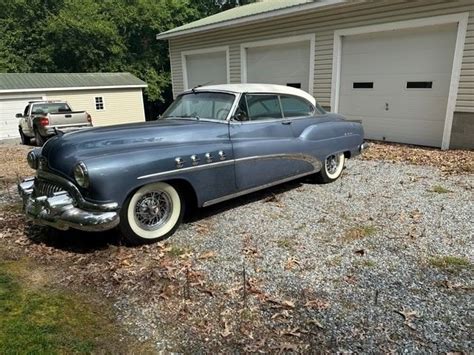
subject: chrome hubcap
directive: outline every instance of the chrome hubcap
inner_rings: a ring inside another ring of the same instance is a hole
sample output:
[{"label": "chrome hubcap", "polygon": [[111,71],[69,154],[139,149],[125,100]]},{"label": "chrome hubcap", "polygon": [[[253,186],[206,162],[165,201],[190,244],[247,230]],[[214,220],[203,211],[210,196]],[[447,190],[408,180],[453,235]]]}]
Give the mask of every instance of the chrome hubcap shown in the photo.
[{"label": "chrome hubcap", "polygon": [[326,169],[328,174],[332,174],[331,175],[336,173],[340,163],[341,157],[340,159],[340,155],[330,155],[326,160]]},{"label": "chrome hubcap", "polygon": [[135,218],[138,225],[145,230],[154,230],[158,229],[168,221],[171,215],[172,207],[172,202],[170,196],[166,193],[162,191],[157,191],[155,192],[149,192],[143,195],[137,202],[135,206]]}]

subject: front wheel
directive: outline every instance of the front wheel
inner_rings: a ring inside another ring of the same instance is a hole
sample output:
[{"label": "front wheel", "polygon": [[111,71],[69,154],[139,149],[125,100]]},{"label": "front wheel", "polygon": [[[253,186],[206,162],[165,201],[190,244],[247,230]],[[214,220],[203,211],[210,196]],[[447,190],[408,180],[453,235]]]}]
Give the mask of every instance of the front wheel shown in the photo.
[{"label": "front wheel", "polygon": [[134,245],[143,244],[148,244],[163,240],[169,237],[175,232],[182,220],[184,209],[184,201],[177,190],[170,184],[163,182],[159,182],[143,186],[131,195],[127,200],[121,210],[120,230],[127,241]]},{"label": "front wheel", "polygon": [[334,154],[327,157],[322,168],[320,172],[315,175],[315,178],[318,183],[329,183],[334,181],[338,179],[342,173],[344,167],[345,159],[344,153],[337,153],[339,154]]}]

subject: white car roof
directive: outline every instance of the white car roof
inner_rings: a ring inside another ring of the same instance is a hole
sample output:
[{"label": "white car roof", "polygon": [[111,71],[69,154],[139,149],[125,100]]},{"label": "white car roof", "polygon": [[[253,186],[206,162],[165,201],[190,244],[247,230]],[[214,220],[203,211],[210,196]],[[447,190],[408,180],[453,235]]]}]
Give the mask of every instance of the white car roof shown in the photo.
[{"label": "white car roof", "polygon": [[[259,84],[245,83],[243,84],[232,84],[210,85],[197,87],[193,90],[198,91],[223,91],[235,93],[269,93],[284,94],[302,97],[311,103],[315,106],[316,102],[315,98],[306,92],[300,89],[295,88],[282,85],[268,84]],[[188,90],[184,92],[189,92],[192,90]]]}]

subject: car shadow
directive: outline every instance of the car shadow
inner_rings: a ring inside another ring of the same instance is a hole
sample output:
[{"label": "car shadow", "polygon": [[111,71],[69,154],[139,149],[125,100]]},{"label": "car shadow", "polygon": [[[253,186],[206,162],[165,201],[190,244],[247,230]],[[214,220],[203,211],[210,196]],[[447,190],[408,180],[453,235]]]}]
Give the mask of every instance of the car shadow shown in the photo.
[{"label": "car shadow", "polygon": [[[127,246],[122,239],[118,228],[102,232],[86,232],[72,229],[65,231],[57,230],[53,228],[37,226],[30,223],[25,228],[25,233],[27,237],[32,243],[41,244],[64,251],[83,254],[87,254],[96,252],[100,250],[105,250],[112,246]],[[211,206],[203,208],[194,208],[185,215],[183,222],[184,224],[196,222],[225,212],[229,210],[262,200],[275,198],[278,199],[278,195],[301,186],[305,183],[312,183],[307,179],[302,178],[236,198]]]}]

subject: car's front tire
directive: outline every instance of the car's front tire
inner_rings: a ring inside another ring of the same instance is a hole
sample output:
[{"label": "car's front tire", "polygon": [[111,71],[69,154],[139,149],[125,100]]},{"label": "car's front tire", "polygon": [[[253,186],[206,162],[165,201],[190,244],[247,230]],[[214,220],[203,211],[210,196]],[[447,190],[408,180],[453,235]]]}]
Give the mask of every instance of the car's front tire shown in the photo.
[{"label": "car's front tire", "polygon": [[184,212],[184,200],[176,188],[169,184],[164,182],[158,182],[143,186],[129,196],[121,210],[121,219],[119,227],[123,235],[128,242],[135,245],[144,244],[148,244],[164,240],[173,234],[179,226],[182,220]]},{"label": "car's front tire", "polygon": [[340,153],[336,154],[333,154],[327,157],[324,162],[322,169],[315,175],[316,182],[321,183],[328,183],[332,182],[336,180],[341,176],[344,166],[345,161],[345,157],[344,153]]}]

